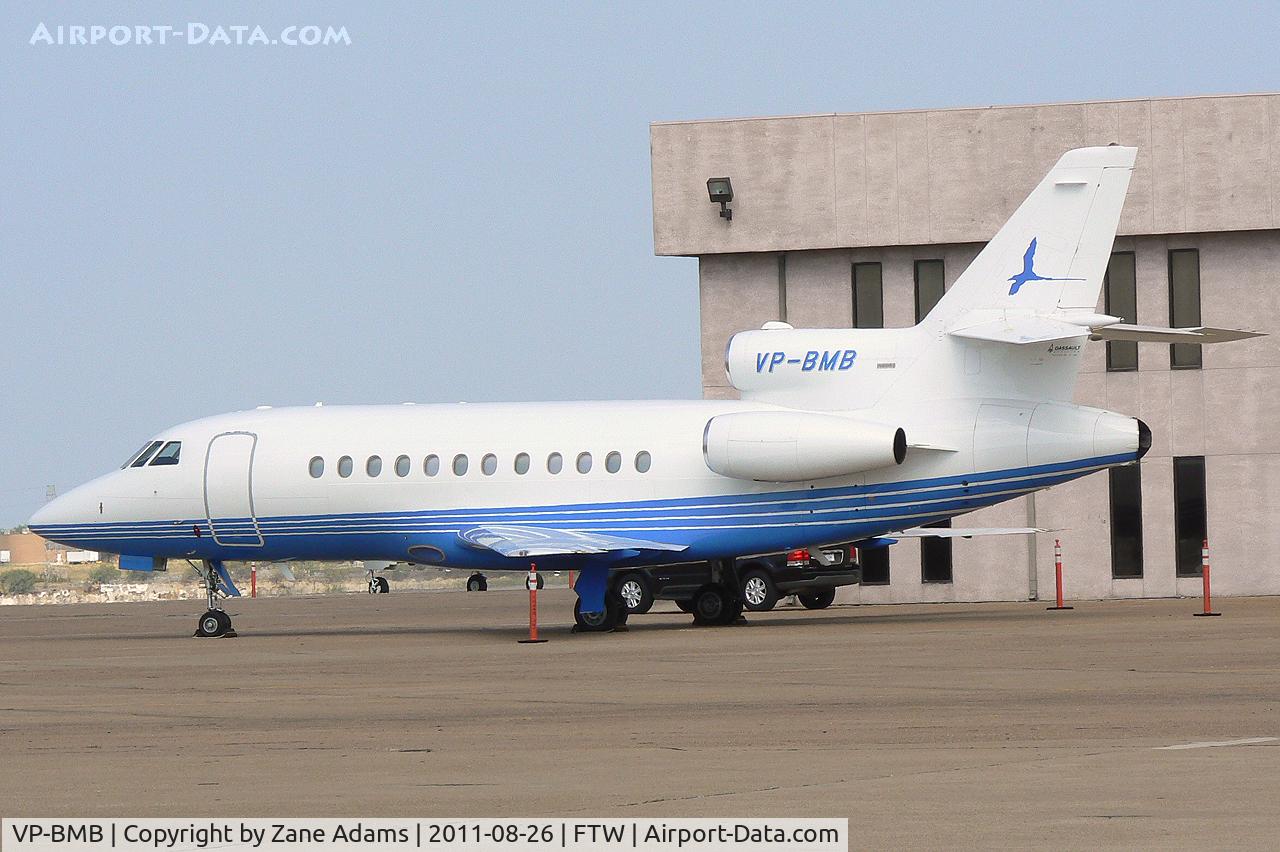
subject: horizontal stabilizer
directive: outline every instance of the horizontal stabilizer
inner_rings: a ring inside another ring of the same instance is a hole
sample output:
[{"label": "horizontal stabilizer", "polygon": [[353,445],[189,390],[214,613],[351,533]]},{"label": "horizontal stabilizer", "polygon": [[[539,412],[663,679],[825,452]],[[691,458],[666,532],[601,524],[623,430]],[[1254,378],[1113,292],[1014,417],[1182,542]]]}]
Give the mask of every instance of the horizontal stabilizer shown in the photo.
[{"label": "horizontal stabilizer", "polygon": [[1094,329],[1091,338],[1112,341],[1123,341],[1202,344],[1228,342],[1262,336],[1265,333],[1211,327],[1169,328],[1117,323]]},{"label": "horizontal stabilizer", "polygon": [[919,527],[915,527],[893,534],[900,537],[909,538],[935,537],[944,538],[971,538],[977,536],[1010,535],[1025,535],[1048,532],[1048,529],[1025,527],[991,528]]},{"label": "horizontal stabilizer", "polygon": [[492,551],[506,557],[522,557],[579,554],[599,554],[617,551],[635,550],[684,551],[688,546],[595,533],[539,527],[511,526],[503,525],[470,528],[459,533],[459,537],[466,545]]},{"label": "horizontal stabilizer", "polygon": [[1089,336],[1091,332],[1089,328],[1063,320],[1048,317],[1023,316],[1015,318],[1000,319],[952,330],[951,335],[963,338],[1019,345],[1042,343]]}]

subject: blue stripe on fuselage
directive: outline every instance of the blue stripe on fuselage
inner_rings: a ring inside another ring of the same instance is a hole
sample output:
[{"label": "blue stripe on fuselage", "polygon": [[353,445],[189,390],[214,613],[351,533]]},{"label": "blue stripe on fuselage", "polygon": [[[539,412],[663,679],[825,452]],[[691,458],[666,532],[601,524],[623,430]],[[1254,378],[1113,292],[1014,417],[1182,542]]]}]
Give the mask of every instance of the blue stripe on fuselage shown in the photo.
[{"label": "blue stripe on fuselage", "polygon": [[[1101,467],[1135,460],[1131,453],[997,471],[849,487],[613,503],[441,510],[413,512],[283,516],[257,519],[256,527],[267,541],[261,546],[235,546],[241,538],[256,545],[255,522],[249,518],[215,519],[219,538],[232,543],[223,547],[209,537],[207,518],[37,527],[32,530],[53,539],[109,551],[202,558],[288,558],[292,557],[335,558],[404,558],[408,545],[431,544],[450,553],[450,564],[465,564],[478,554],[458,544],[457,531],[486,524],[545,526],[620,534],[689,546],[688,558],[728,541],[741,552],[801,542],[848,540],[935,521],[1076,478]],[[193,536],[193,526],[202,526],[203,536]],[[500,558],[484,552],[486,564]]]}]

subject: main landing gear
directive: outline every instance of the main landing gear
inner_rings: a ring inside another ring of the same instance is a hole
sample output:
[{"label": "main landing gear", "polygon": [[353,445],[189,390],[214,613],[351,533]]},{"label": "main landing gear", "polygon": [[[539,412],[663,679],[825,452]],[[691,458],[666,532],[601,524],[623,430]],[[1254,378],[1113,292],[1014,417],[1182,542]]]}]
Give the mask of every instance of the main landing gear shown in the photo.
[{"label": "main landing gear", "polygon": [[694,616],[694,624],[700,626],[722,626],[738,623],[745,623],[743,616],[744,602],[739,591],[742,587],[734,560],[724,560],[713,565],[712,582],[705,585],[696,592],[688,609]]},{"label": "main landing gear", "polygon": [[611,594],[606,601],[605,610],[601,612],[583,612],[581,600],[575,601],[574,610],[575,626],[572,632],[609,632],[625,627],[628,617],[627,608]]},{"label": "main landing gear", "polygon": [[195,636],[203,638],[234,637],[238,635],[232,625],[231,617],[221,608],[219,583],[222,578],[223,569],[221,563],[203,560],[197,567],[206,591],[208,609],[198,620]]}]

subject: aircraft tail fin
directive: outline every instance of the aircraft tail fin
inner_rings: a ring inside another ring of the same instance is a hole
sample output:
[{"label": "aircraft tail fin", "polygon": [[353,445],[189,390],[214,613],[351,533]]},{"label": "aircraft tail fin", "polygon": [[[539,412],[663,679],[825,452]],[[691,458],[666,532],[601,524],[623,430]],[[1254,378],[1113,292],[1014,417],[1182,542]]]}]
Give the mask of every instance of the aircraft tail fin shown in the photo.
[{"label": "aircraft tail fin", "polygon": [[946,328],[971,311],[1008,310],[1047,313],[1057,310],[1095,310],[1136,156],[1137,148],[1111,146],[1074,149],[1066,152],[932,310],[921,324]]}]

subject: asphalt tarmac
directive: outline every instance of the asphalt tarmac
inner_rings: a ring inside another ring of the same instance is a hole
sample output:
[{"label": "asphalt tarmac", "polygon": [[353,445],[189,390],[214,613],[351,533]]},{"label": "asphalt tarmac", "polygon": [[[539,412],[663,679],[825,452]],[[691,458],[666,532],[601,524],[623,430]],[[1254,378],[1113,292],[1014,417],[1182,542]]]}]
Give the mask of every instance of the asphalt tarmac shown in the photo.
[{"label": "asphalt tarmac", "polygon": [[199,603],[173,602],[0,608],[0,816],[554,816],[848,816],[853,846],[1276,847],[1280,828],[1280,598],[1215,599],[1223,618],[1192,618],[1198,600],[1079,602],[1070,612],[1046,612],[1044,602],[779,610],[731,627],[697,628],[666,603],[615,635],[571,635],[571,592],[552,589],[539,594],[546,645],[520,645],[527,617],[525,592],[395,592],[388,594],[239,600],[229,604],[239,639],[192,639]]}]

